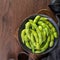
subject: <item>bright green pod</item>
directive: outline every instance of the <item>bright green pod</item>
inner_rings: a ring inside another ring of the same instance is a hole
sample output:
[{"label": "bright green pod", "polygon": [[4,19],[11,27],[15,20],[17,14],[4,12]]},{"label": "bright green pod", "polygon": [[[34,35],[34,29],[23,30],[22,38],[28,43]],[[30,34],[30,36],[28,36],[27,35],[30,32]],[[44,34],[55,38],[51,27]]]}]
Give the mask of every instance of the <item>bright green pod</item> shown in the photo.
[{"label": "bright green pod", "polygon": [[30,22],[27,22],[25,25],[26,33],[29,39],[31,38],[31,35],[30,32],[31,34],[30,29],[31,25]]},{"label": "bright green pod", "polygon": [[54,41],[51,41],[49,46],[52,47],[53,47],[54,43]]},{"label": "bright green pod", "polygon": [[56,32],[54,32],[54,37],[57,38],[58,38],[58,33]]},{"label": "bright green pod", "polygon": [[51,36],[48,36],[46,44],[42,47],[40,53],[45,52],[43,51],[47,51],[45,50],[49,47],[50,37]]},{"label": "bright green pod", "polygon": [[47,37],[47,34],[45,30],[43,30],[42,34],[43,32],[43,41],[46,41]]},{"label": "bright green pod", "polygon": [[51,34],[51,40],[49,45],[51,48],[54,44],[54,36],[55,35]]},{"label": "bright green pod", "polygon": [[31,37],[31,33],[30,35],[31,32],[30,29],[26,29],[26,34],[30,40]]},{"label": "bright green pod", "polygon": [[40,45],[41,44],[37,43],[36,42],[35,49],[39,50],[40,49]]},{"label": "bright green pod", "polygon": [[48,26],[47,27],[47,23],[46,25],[43,21],[40,21],[37,23],[43,27],[43,30],[45,30],[47,34],[48,37],[49,34],[49,30],[50,30]]},{"label": "bright green pod", "polygon": [[40,18],[40,17],[41,16],[37,15],[34,20],[34,23],[37,23]]},{"label": "bright green pod", "polygon": [[28,48],[31,49],[30,43],[28,42],[25,43]]},{"label": "bright green pod", "polygon": [[45,21],[49,19],[45,17],[41,17],[40,20]]},{"label": "bright green pod", "polygon": [[25,28],[24,30],[22,30],[21,34],[22,42],[24,43],[25,40],[26,30]]},{"label": "bright green pod", "polygon": [[46,31],[47,37],[50,33],[50,30],[46,27],[45,29],[44,27],[45,33]]},{"label": "bright green pod", "polygon": [[24,38],[25,42],[26,42],[30,41],[29,40],[27,35],[24,36],[25,40]]},{"label": "bright green pod", "polygon": [[51,34],[51,41],[54,41],[54,36],[55,35]]},{"label": "bright green pod", "polygon": [[33,33],[31,33],[31,40],[30,40],[34,45],[35,42]]},{"label": "bright green pod", "polygon": [[43,21],[39,21],[38,24],[44,28],[45,27],[46,27]]},{"label": "bright green pod", "polygon": [[39,29],[37,26],[36,31],[38,35],[39,40],[38,38],[39,41],[40,46],[41,45],[43,41],[42,38],[42,34]]},{"label": "bright green pod", "polygon": [[28,22],[25,24],[25,28],[28,29],[29,29],[31,25],[30,22]]},{"label": "bright green pod", "polygon": [[52,29],[52,32],[55,32],[56,31],[55,27],[52,27],[51,31]]},{"label": "bright green pod", "polygon": [[30,42],[32,53],[34,53],[35,49],[34,50],[34,46],[32,42]]},{"label": "bright green pod", "polygon": [[37,26],[34,22],[30,24],[32,25],[36,30]]},{"label": "bright green pod", "polygon": [[34,36],[36,42],[39,42],[37,33],[35,32],[37,31],[32,30],[31,31]]},{"label": "bright green pod", "polygon": [[42,26],[40,26],[38,27],[41,32],[43,30]]}]

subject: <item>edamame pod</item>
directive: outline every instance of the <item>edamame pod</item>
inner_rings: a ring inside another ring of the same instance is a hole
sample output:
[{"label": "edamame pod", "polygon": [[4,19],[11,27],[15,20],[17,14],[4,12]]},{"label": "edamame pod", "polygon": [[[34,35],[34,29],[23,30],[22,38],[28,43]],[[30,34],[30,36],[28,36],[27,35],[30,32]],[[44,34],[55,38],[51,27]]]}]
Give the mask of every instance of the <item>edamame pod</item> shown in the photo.
[{"label": "edamame pod", "polygon": [[30,42],[27,42],[25,43],[28,48],[31,49],[31,47],[29,43]]},{"label": "edamame pod", "polygon": [[31,29],[26,29],[26,34],[30,40],[31,36],[31,34],[29,33],[31,33],[30,30]]},{"label": "edamame pod", "polygon": [[40,26],[38,27],[41,32],[43,30],[42,26]]},{"label": "edamame pod", "polygon": [[42,46],[40,53],[44,52],[44,51],[48,48],[50,40],[50,36],[48,36],[46,44],[45,44],[43,48]]},{"label": "edamame pod", "polygon": [[30,29],[31,25],[30,22],[27,22],[25,26],[26,30],[26,33],[29,39],[31,38]]},{"label": "edamame pod", "polygon": [[29,29],[31,25],[30,22],[28,22],[25,24],[25,28],[28,29]]},{"label": "edamame pod", "polygon": [[49,19],[45,17],[41,17],[40,20],[45,21]]},{"label": "edamame pod", "polygon": [[32,44],[34,43],[30,42],[32,52],[33,54],[35,50],[33,45]]},{"label": "edamame pod", "polygon": [[51,41],[49,46],[52,47],[54,45],[54,41]]},{"label": "edamame pod", "polygon": [[37,33],[35,32],[37,31],[31,30],[33,35],[34,35],[34,37],[37,43],[38,42],[39,42]]},{"label": "edamame pod", "polygon": [[51,34],[51,40],[49,45],[51,48],[54,44],[54,36],[55,35]]},{"label": "edamame pod", "polygon": [[58,33],[56,32],[54,32],[54,37],[57,38],[58,37]]},{"label": "edamame pod", "polygon": [[24,43],[26,33],[26,29],[25,29],[23,30],[22,30],[21,34],[22,42]]},{"label": "edamame pod", "polygon": [[41,16],[37,15],[34,20],[34,23],[37,23],[40,18],[40,17]]},{"label": "edamame pod", "polygon": [[47,34],[45,30],[43,30],[42,34],[43,32],[43,41],[46,41]]},{"label": "edamame pod", "polygon": [[40,45],[41,44],[37,43],[36,42],[35,49],[39,50],[40,49]]},{"label": "edamame pod", "polygon": [[30,40],[33,44],[33,46],[35,42],[33,33],[31,33],[31,40]]},{"label": "edamame pod", "polygon": [[41,45],[43,41],[42,38],[42,34],[39,29],[37,26],[36,31],[38,35],[39,40],[38,38],[39,41],[40,46]]},{"label": "edamame pod", "polygon": [[24,38],[25,42],[25,43],[29,41],[28,37],[27,36],[27,35],[24,36],[25,40]]},{"label": "edamame pod", "polygon": [[44,28],[46,27],[44,23],[42,22],[44,21],[39,21],[38,24]]}]

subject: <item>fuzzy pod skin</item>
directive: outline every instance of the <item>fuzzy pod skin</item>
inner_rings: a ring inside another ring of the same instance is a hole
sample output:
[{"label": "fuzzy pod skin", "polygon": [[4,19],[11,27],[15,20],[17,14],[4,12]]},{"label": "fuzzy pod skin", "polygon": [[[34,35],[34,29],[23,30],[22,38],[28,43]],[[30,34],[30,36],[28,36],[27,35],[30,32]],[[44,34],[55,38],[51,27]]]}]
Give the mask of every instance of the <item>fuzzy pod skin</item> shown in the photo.
[{"label": "fuzzy pod skin", "polygon": [[22,42],[24,43],[25,40],[26,30],[25,28],[24,30],[22,30],[21,34]]},{"label": "fuzzy pod skin", "polygon": [[34,23],[37,23],[40,18],[40,17],[41,16],[37,15],[34,20]]},{"label": "fuzzy pod skin", "polygon": [[49,19],[45,17],[41,17],[40,20],[45,21]]},{"label": "fuzzy pod skin", "polygon": [[40,31],[44,31],[43,30],[42,26],[40,26],[38,27]]},{"label": "fuzzy pod skin", "polygon": [[42,33],[43,35],[43,41],[45,42],[47,38],[47,34],[45,30],[44,29]]},{"label": "fuzzy pod skin", "polygon": [[52,47],[53,47],[54,43],[54,41],[51,41],[49,46]]},{"label": "fuzzy pod skin", "polygon": [[57,38],[58,37],[58,33],[56,32],[54,32],[54,37]]},{"label": "fuzzy pod skin", "polygon": [[31,49],[31,47],[29,43],[30,42],[27,42],[25,43],[28,48]]},{"label": "fuzzy pod skin", "polygon": [[30,42],[32,53],[34,53],[35,52],[34,45],[31,45],[34,43]]},{"label": "fuzzy pod skin", "polygon": [[31,38],[30,29],[31,25],[30,22],[27,22],[25,25],[26,33],[29,39]]},{"label": "fuzzy pod skin", "polygon": [[33,33],[31,33],[31,40],[30,40],[33,44],[33,46],[35,42]]},{"label": "fuzzy pod skin", "polygon": [[43,41],[42,38],[42,31],[41,33],[38,27],[37,26],[36,31],[38,35],[39,40],[38,38],[39,41],[40,46],[41,45]]},{"label": "fuzzy pod skin", "polygon": [[36,42],[39,42],[37,33],[35,32],[37,31],[32,30],[31,31],[34,36]]},{"label": "fuzzy pod skin", "polygon": [[46,32],[48,37],[49,33],[49,28],[46,23],[42,22],[44,21],[39,21],[38,24],[43,27],[43,28]]},{"label": "fuzzy pod skin", "polygon": [[51,36],[48,36],[46,44],[42,47],[40,53],[45,52],[43,51],[47,51],[45,50],[49,47],[50,37]]},{"label": "fuzzy pod skin", "polygon": [[41,53],[45,51],[46,51],[49,46],[50,38],[50,36],[49,36],[45,45],[41,48],[39,48],[41,49],[34,52],[36,53]]},{"label": "fuzzy pod skin", "polygon": [[40,49],[40,45],[41,44],[37,43],[36,42],[35,49],[39,50]]},{"label": "fuzzy pod skin", "polygon": [[49,45],[51,48],[54,44],[54,36],[55,35],[51,34],[51,40]]}]

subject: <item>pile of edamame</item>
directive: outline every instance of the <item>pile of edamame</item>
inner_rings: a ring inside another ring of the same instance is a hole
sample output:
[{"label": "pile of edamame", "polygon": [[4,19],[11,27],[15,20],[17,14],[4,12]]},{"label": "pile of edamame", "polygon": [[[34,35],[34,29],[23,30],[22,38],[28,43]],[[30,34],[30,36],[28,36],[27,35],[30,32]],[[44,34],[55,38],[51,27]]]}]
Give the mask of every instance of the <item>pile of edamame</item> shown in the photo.
[{"label": "pile of edamame", "polygon": [[57,30],[56,29],[52,23],[48,20],[49,19],[43,16],[38,15],[33,19],[35,20],[29,19],[29,20],[25,25],[25,30],[24,28],[21,32],[21,36],[23,44],[25,44],[30,50],[31,48],[32,53],[41,53],[45,51],[49,48],[53,47],[55,38],[59,37],[58,36]]}]

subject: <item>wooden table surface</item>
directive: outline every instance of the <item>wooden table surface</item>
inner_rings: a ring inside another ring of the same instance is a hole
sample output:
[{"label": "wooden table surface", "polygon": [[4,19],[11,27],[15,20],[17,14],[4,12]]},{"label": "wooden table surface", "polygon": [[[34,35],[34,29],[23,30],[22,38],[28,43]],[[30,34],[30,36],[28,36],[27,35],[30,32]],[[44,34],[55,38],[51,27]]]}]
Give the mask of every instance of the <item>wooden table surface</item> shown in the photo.
[{"label": "wooden table surface", "polygon": [[28,15],[34,14],[41,9],[49,9],[48,6],[48,5],[50,2],[50,0],[0,0],[0,60],[9,60],[9,58],[15,58],[15,60],[19,60],[17,58],[18,53],[22,50],[21,49],[19,45],[18,41],[14,36],[14,32],[15,34],[16,30],[19,26],[25,17],[30,16]]}]

